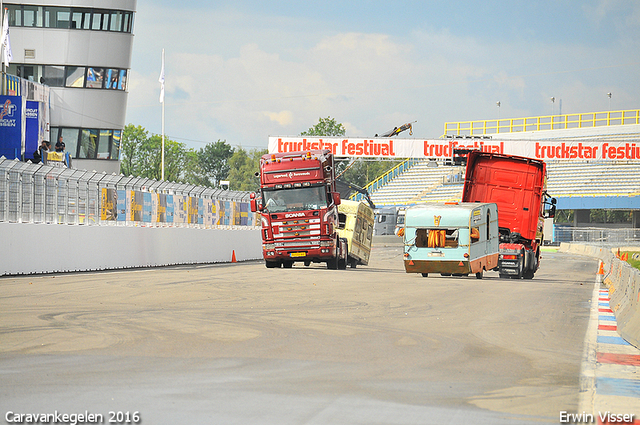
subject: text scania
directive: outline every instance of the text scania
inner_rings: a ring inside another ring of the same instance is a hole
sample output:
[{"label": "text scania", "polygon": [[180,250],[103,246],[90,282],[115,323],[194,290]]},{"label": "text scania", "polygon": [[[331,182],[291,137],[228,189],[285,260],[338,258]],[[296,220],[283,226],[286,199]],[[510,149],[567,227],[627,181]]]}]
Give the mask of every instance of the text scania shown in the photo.
[{"label": "text scania", "polygon": [[284,141],[280,138],[278,138],[277,152],[288,152],[305,151],[309,150],[324,149],[330,150],[334,155],[345,156],[381,156],[392,157],[396,156],[393,140],[382,141],[364,140],[355,142],[348,139],[344,139],[339,142],[327,142],[322,139],[312,142],[305,139],[293,141]]},{"label": "text scania", "polygon": [[305,216],[307,215],[304,213],[287,213],[289,214],[285,214],[285,218],[306,217]]}]

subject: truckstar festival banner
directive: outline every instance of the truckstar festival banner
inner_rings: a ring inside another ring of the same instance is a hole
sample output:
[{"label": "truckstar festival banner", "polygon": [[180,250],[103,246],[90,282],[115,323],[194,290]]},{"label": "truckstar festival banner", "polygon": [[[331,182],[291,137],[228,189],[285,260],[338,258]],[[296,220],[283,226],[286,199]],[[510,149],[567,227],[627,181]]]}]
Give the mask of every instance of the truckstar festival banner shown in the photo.
[{"label": "truckstar festival banner", "polygon": [[337,157],[414,158],[452,159],[454,149],[477,149],[488,152],[499,153],[546,160],[640,160],[640,143],[617,141],[547,141],[474,139],[407,139],[323,137],[269,137],[269,153],[281,153],[322,149],[328,149]]}]

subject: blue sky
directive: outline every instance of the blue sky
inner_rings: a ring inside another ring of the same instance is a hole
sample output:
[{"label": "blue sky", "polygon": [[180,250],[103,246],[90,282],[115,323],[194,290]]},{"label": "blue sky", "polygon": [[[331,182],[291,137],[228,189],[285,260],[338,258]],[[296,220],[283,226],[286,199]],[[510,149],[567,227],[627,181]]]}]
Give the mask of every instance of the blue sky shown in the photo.
[{"label": "blue sky", "polygon": [[196,149],[219,139],[246,149],[266,148],[269,135],[296,135],[314,125],[320,117],[330,116],[345,125],[349,137],[369,137],[415,120],[413,138],[439,138],[446,122],[586,112],[611,110],[640,109],[640,2],[621,0],[585,1],[338,1],[311,2],[289,1],[189,1],[175,8],[175,2],[138,0],[126,122],[144,127],[153,134],[161,133],[161,108],[158,101],[161,52],[165,48],[166,105],[165,134]]}]

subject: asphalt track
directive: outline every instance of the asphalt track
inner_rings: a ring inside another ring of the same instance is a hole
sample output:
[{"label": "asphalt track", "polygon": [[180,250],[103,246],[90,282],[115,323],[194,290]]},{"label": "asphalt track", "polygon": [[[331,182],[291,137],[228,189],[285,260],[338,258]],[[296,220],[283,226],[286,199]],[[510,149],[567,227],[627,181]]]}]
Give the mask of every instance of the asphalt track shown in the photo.
[{"label": "asphalt track", "polygon": [[119,411],[127,424],[125,413],[138,412],[141,424],[154,424],[557,424],[560,411],[576,412],[579,408],[580,370],[597,264],[593,259],[558,253],[544,253],[541,268],[533,280],[504,280],[489,271],[481,281],[471,277],[424,277],[404,272],[400,245],[375,243],[370,266],[342,271],[327,270],[323,265],[296,265],[291,269],[268,269],[259,261],[237,263],[103,272],[11,277],[0,278],[0,423],[12,423],[10,413],[101,414],[105,423]]}]

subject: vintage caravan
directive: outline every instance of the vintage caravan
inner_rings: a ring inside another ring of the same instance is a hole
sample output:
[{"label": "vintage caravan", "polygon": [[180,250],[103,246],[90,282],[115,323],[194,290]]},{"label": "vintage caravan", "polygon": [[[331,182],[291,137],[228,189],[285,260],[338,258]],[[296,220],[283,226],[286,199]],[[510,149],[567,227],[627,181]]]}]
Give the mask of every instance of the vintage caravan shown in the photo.
[{"label": "vintage caravan", "polygon": [[348,257],[347,261],[351,268],[355,268],[358,264],[363,265],[368,265],[371,249],[374,225],[374,210],[368,205],[361,201],[341,200],[338,210],[338,233],[340,237],[346,239],[348,244]]},{"label": "vintage caravan", "polygon": [[431,203],[412,207],[406,210],[404,233],[404,265],[407,273],[421,273],[425,278],[430,273],[439,273],[444,276],[475,274],[478,279],[482,279],[484,271],[495,269],[498,264],[499,235],[498,226],[498,211],[495,203]]}]

